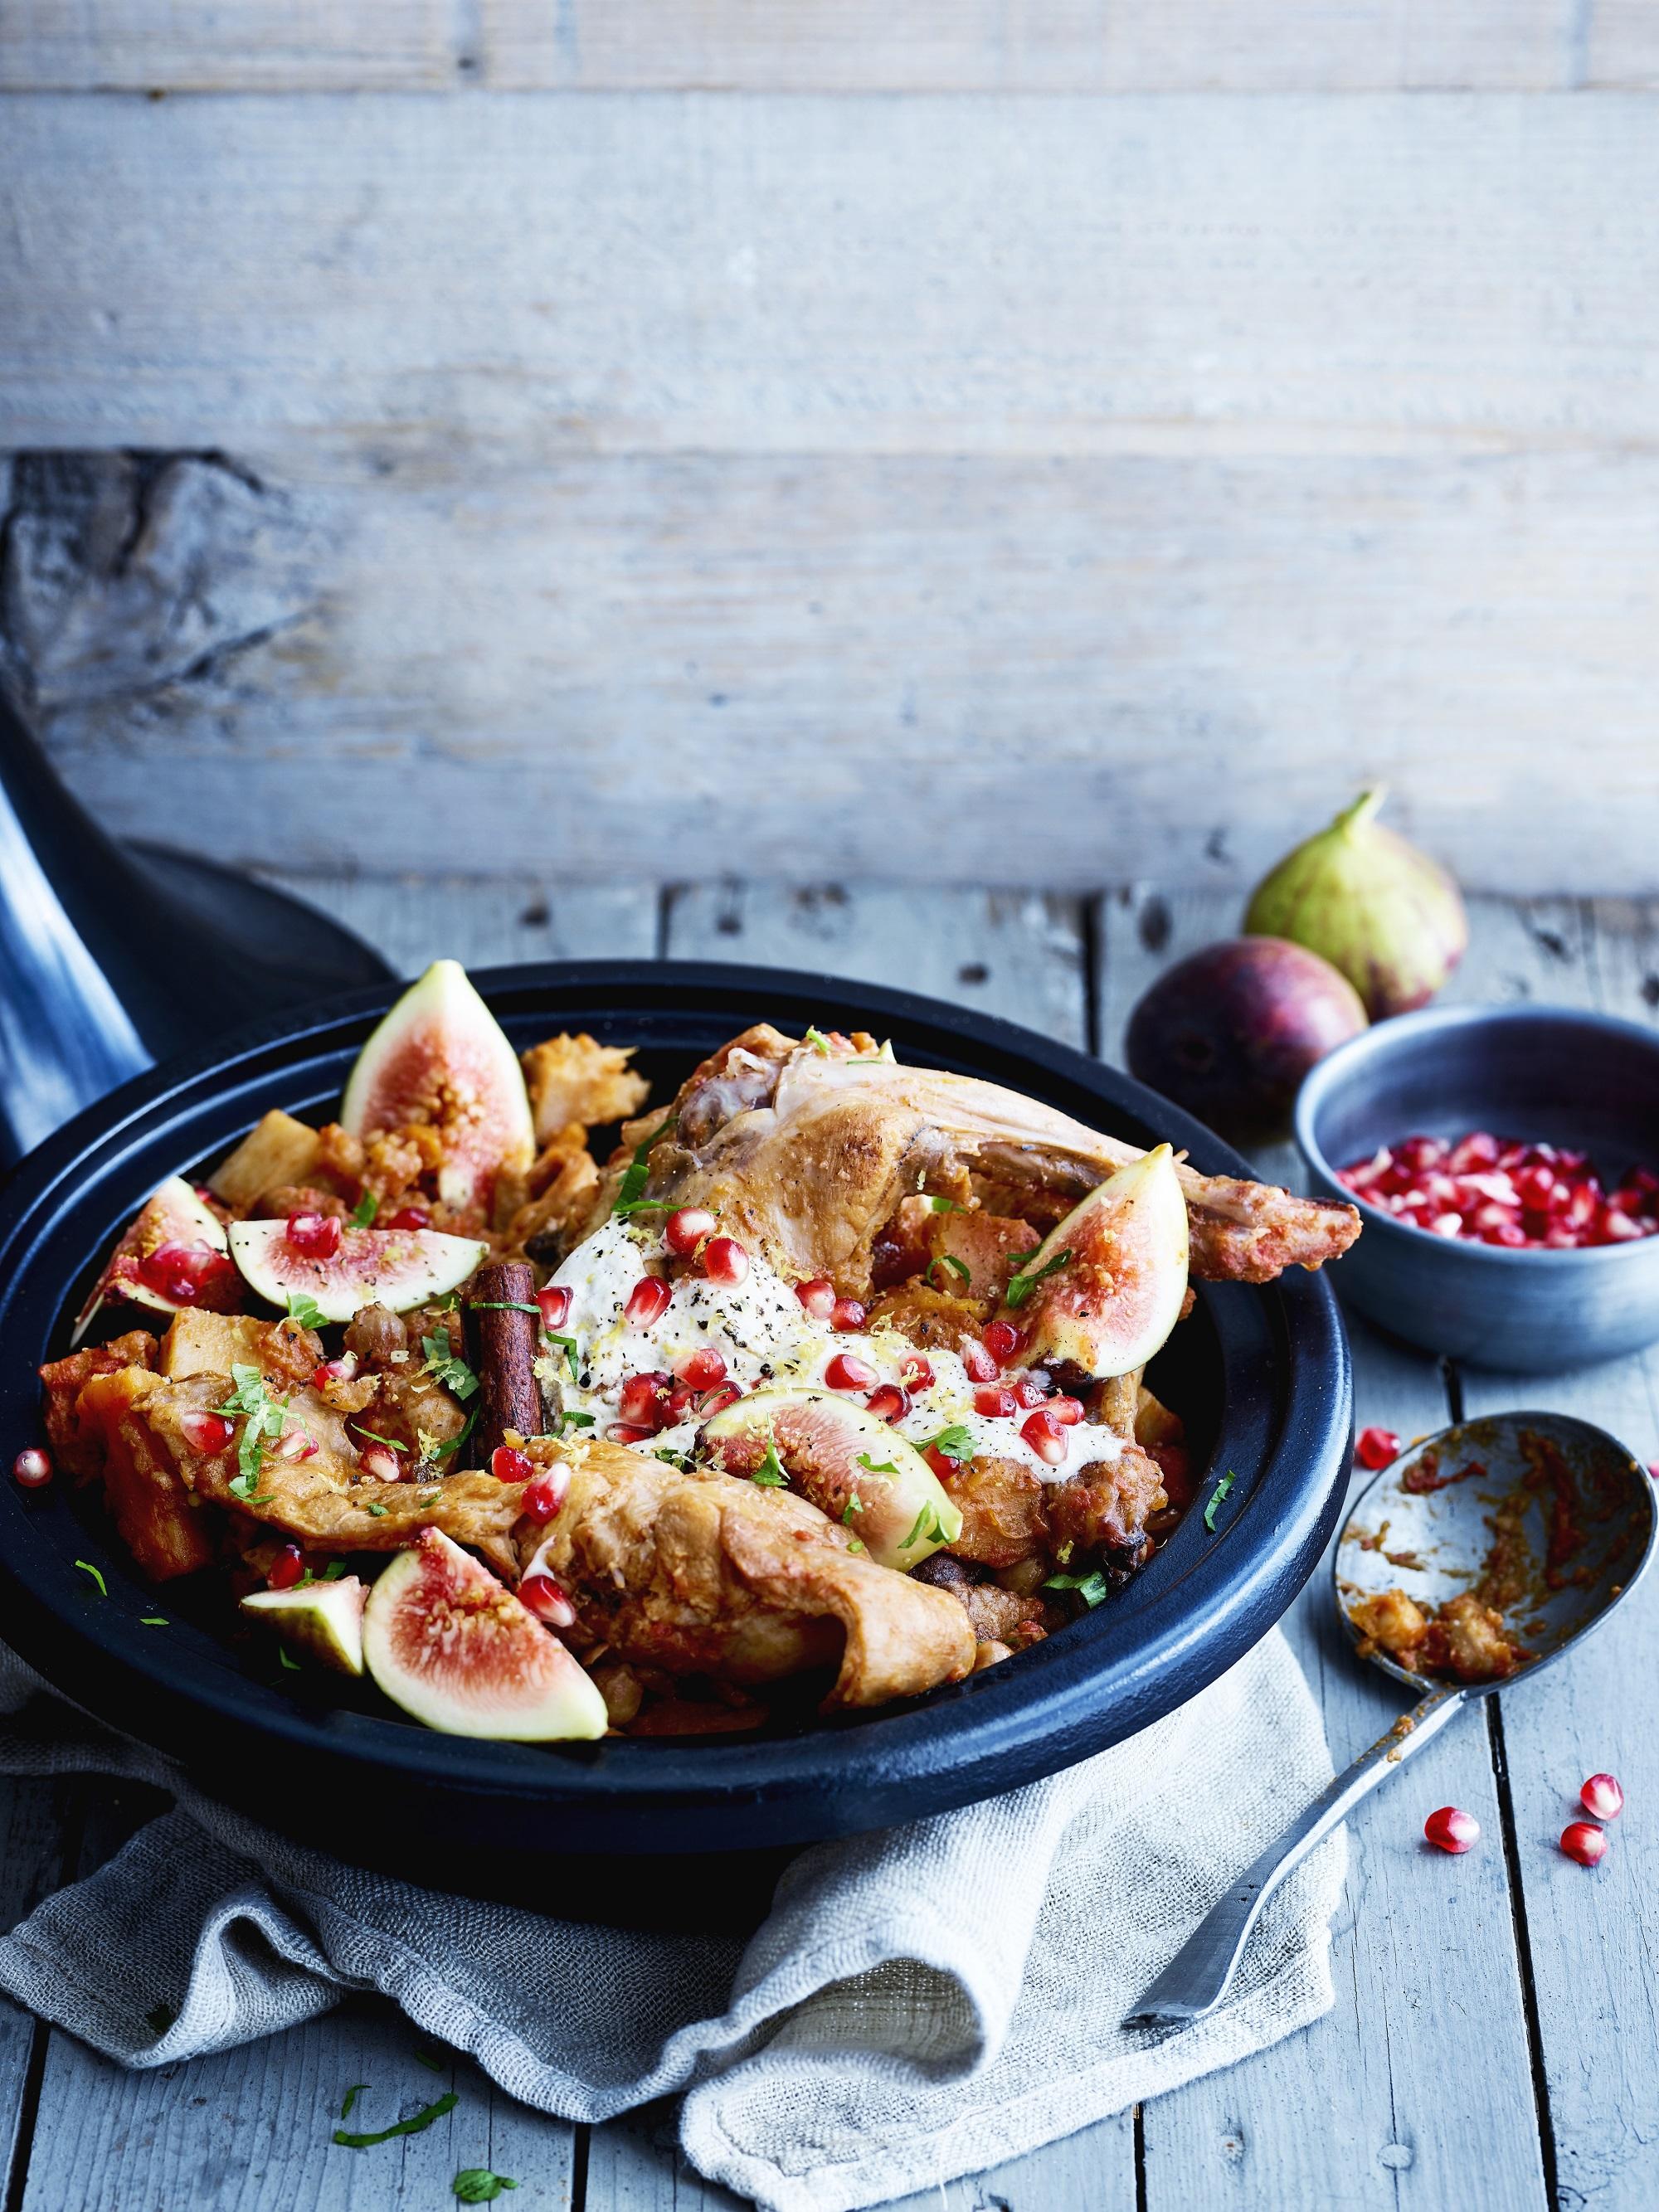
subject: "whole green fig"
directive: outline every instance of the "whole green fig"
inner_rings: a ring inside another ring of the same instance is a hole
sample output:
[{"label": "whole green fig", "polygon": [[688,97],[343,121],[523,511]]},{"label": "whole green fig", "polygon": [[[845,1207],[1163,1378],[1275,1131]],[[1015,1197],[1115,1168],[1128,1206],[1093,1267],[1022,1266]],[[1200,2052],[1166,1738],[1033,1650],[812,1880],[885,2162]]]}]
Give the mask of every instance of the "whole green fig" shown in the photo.
[{"label": "whole green fig", "polygon": [[1387,793],[1382,786],[1366,791],[1326,829],[1295,848],[1259,884],[1246,908],[1245,933],[1287,939],[1318,953],[1350,979],[1375,1020],[1421,1006],[1444,985],[1468,945],[1468,920],[1457,886],[1438,865],[1375,819]]}]

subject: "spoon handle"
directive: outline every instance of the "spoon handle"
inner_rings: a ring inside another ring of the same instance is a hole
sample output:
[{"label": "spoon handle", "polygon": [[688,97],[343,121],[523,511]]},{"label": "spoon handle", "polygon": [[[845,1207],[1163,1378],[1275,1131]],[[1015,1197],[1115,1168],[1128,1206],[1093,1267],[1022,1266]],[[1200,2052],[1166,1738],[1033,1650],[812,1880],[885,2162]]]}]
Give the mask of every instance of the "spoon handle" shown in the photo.
[{"label": "spoon handle", "polygon": [[1330,1784],[1216,1904],[1125,2020],[1125,2027],[1176,2027],[1200,2017],[1218,2005],[1226,1991],[1249,1933],[1266,1900],[1282,1880],[1340,1821],[1355,1804],[1431,1739],[1462,1710],[1469,1692],[1461,1685],[1434,1689]]}]

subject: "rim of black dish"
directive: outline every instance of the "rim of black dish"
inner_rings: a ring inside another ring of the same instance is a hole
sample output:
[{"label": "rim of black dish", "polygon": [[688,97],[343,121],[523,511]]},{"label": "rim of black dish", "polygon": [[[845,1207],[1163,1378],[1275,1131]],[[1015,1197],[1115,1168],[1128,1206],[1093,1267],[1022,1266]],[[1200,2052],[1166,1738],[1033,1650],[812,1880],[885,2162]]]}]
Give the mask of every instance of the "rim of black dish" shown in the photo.
[{"label": "rim of black dish", "polygon": [[[746,1842],[779,1844],[883,1825],[1012,1787],[1121,1739],[1193,1696],[1260,1639],[1310,1575],[1339,1513],[1352,1426],[1347,1344],[1329,1285],[1297,1270],[1267,1286],[1203,1285],[1199,1295],[1221,1343],[1247,1346],[1246,1372],[1228,1372],[1222,1429],[1235,1479],[1206,1528],[1207,1481],[1165,1547],[1132,1583],[1083,1619],[994,1668],[907,1705],[749,1739],[607,1739],[595,1746],[526,1746],[437,1735],[396,1717],[325,1705],[307,1684],[266,1681],[222,1638],[188,1624],[173,1633],[139,1626],[142,1613],[167,1613],[167,1589],[141,1583],[114,1539],[93,1536],[60,1486],[27,1495],[0,1483],[0,1576],[8,1595],[7,1640],[54,1684],[100,1717],[180,1759],[216,1795],[215,1761],[261,1759],[276,1791],[348,1769],[422,1788],[519,1801],[561,1817],[549,1844],[659,1853],[709,1841],[697,1814],[739,1815]],[[143,1075],[83,1114],[21,1164],[0,1202],[0,1446],[7,1456],[39,1437],[34,1364],[61,1341],[65,1309],[100,1245],[160,1179],[231,1143],[268,1104],[302,1110],[337,1093],[349,1057],[403,987],[392,985],[321,1002]],[[1168,1138],[1207,1171],[1249,1176],[1249,1164],[1200,1126],[1121,1072],[1000,1019],[890,989],[799,971],[629,959],[483,969],[473,980],[518,1042],[533,1024],[601,1023],[617,1042],[695,1018],[731,1033],[761,1018],[890,1032],[902,1055],[990,1077],[1087,1119]],[[102,1600],[72,1555],[90,1544],[112,1592]],[[687,1815],[690,1825],[633,1832],[617,1815]]]}]

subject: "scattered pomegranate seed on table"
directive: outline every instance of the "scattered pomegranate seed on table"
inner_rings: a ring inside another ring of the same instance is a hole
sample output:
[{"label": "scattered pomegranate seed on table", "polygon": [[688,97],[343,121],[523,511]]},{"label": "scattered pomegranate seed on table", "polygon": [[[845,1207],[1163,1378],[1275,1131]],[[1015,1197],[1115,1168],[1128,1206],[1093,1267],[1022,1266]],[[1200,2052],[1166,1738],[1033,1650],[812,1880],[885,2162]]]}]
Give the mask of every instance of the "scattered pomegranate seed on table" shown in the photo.
[{"label": "scattered pomegranate seed on table", "polygon": [[575,1625],[576,1611],[567,1593],[553,1577],[536,1572],[525,1577],[519,1587],[519,1598],[537,1618],[555,1628],[568,1628]]},{"label": "scattered pomegranate seed on table", "polygon": [[1560,1836],[1560,1848],[1565,1854],[1586,1867],[1595,1867],[1604,1857],[1609,1846],[1609,1839],[1604,1830],[1588,1820],[1570,1823]]},{"label": "scattered pomegranate seed on table", "polygon": [[671,1285],[661,1277],[644,1275],[635,1283],[629,1293],[624,1307],[625,1318],[631,1327],[648,1328],[654,1324],[667,1310],[672,1296]]},{"label": "scattered pomegranate seed on table", "polygon": [[43,1449],[33,1447],[20,1451],[14,1460],[12,1470],[14,1479],[20,1486],[28,1489],[43,1487],[52,1480],[53,1466],[48,1453]]},{"label": "scattered pomegranate seed on table", "polygon": [[711,1280],[730,1286],[738,1285],[744,1280],[749,1271],[749,1256],[744,1246],[728,1236],[715,1236],[708,1238],[701,1249],[701,1261],[704,1273]]},{"label": "scattered pomegranate seed on table", "polygon": [[525,1452],[513,1446],[503,1444],[496,1448],[491,1455],[490,1470],[496,1479],[504,1483],[530,1481],[536,1474],[535,1465]]},{"label": "scattered pomegranate seed on table", "polygon": [[269,1588],[279,1591],[292,1588],[301,1581],[305,1571],[303,1558],[298,1546],[287,1545],[277,1553],[268,1571],[267,1581]]},{"label": "scattered pomegranate seed on table", "polygon": [[700,1244],[714,1232],[717,1225],[715,1214],[707,1208],[687,1207],[678,1210],[668,1216],[664,1226],[664,1240],[669,1249],[680,1257],[694,1255]]},{"label": "scattered pomegranate seed on table", "polygon": [[344,1232],[338,1217],[304,1212],[289,1217],[284,1239],[294,1251],[306,1257],[329,1258],[338,1254]]},{"label": "scattered pomegranate seed on table", "polygon": [[537,1301],[544,1327],[549,1330],[561,1329],[568,1317],[571,1303],[571,1292],[568,1287],[549,1285],[537,1293]]},{"label": "scattered pomegranate seed on table", "polygon": [[1480,1835],[1480,1823],[1474,1816],[1458,1808],[1447,1806],[1432,1812],[1425,1822],[1424,1832],[1427,1841],[1449,1855],[1461,1855],[1471,1849]]},{"label": "scattered pomegranate seed on table", "polygon": [[1455,1142],[1417,1134],[1340,1169],[1337,1177],[1350,1191],[1407,1224],[1437,1234],[1511,1249],[1581,1249],[1639,1240],[1659,1233],[1659,1175],[1642,1165],[1631,1168],[1615,1189],[1607,1192],[1584,1152],[1474,1132]]},{"label": "scattered pomegranate seed on table", "polygon": [[1623,1809],[1625,1801],[1621,1785],[1614,1776],[1607,1772],[1598,1772],[1587,1778],[1581,1787],[1580,1800],[1587,1812],[1598,1820],[1607,1821],[1616,1818]]},{"label": "scattered pomegranate seed on table", "polygon": [[1402,1442],[1396,1432],[1379,1427],[1367,1427],[1359,1435],[1356,1447],[1356,1455],[1365,1468],[1373,1471],[1379,1470],[1391,1463],[1399,1455]]},{"label": "scattered pomegranate seed on table", "polygon": [[833,1284],[826,1278],[807,1279],[795,1285],[795,1295],[805,1310],[817,1318],[827,1320],[831,1318],[837,1301]]},{"label": "scattered pomegranate seed on table", "polygon": [[839,1353],[830,1361],[824,1371],[824,1382],[832,1389],[853,1391],[870,1389],[877,1384],[879,1379],[877,1370],[855,1355]]}]

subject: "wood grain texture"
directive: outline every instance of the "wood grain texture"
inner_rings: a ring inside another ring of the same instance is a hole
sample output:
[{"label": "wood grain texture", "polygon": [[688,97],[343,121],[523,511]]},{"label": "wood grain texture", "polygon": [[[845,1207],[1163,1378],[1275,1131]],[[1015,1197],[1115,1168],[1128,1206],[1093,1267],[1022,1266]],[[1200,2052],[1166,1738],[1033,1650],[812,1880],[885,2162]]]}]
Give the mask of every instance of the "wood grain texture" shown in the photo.
[{"label": "wood grain texture", "polygon": [[[73,1785],[35,1779],[0,1778],[0,1927],[9,1929],[61,1881]],[[31,2019],[8,1998],[0,1996],[0,2201],[10,2206],[27,2160],[33,2116],[28,2110],[32,2064],[41,2033]]]},{"label": "wood grain texture", "polygon": [[[329,456],[20,456],[0,557],[0,656],[22,672],[58,759],[91,805],[136,835],[174,836],[181,789],[227,859],[326,870],[389,865],[584,878],[770,873],[1081,886],[1143,874],[1242,890],[1369,778],[1391,783],[1390,820],[1451,860],[1466,880],[1650,890],[1659,781],[1659,456],[1268,461],[917,456],[592,458],[544,465],[457,453],[395,459],[372,443],[343,471]],[[1593,777],[1577,733],[1595,732]]]},{"label": "wood grain texture", "polygon": [[[1298,2037],[1149,2105],[1143,2119],[1147,2212],[1224,2202],[1261,2212],[1329,2202],[1356,2212],[1463,2202],[1478,2212],[1534,2212],[1543,2194],[1509,1888],[1500,1849],[1453,1865],[1422,1843],[1421,1821],[1433,1806],[1453,1801],[1474,1811],[1494,1840],[1500,1833],[1495,1778],[1485,1730],[1475,1718],[1455,1726],[1348,1823],[1351,1873],[1334,1938],[1334,2008]],[[1127,1017],[1143,992],[1167,965],[1237,928],[1237,902],[1148,883],[1106,894],[1097,907],[1101,1052],[1121,1065]],[[1334,1613],[1328,1557],[1288,1615],[1284,1626],[1320,1705],[1333,1757],[1340,1766],[1381,1735],[1404,1707],[1400,1692],[1381,1675],[1357,1666]],[[1387,1425],[1408,1437],[1443,1426],[1448,1406],[1437,1364],[1351,1318],[1358,1425]],[[1280,1144],[1256,1155],[1263,1175],[1302,1188],[1294,1146]]]},{"label": "wood grain texture", "polygon": [[575,89],[714,88],[759,91],[1026,91],[1074,93],[1474,88],[1567,89],[1575,82],[1576,47],[1556,0],[1470,0],[1440,7],[1419,0],[1175,0],[1173,4],[1105,5],[1096,0],[917,0],[898,10],[871,0],[482,0],[483,73],[489,85]]},{"label": "wood grain texture", "polygon": [[908,98],[539,95],[453,100],[377,95],[131,100],[45,94],[9,105],[0,151],[0,290],[9,309],[0,376],[0,441],[12,446],[408,445],[510,439],[521,456],[614,452],[1437,453],[1654,443],[1651,357],[1659,328],[1659,231],[1624,217],[1659,190],[1659,134],[1644,97],[1193,95]]},{"label": "wood grain texture", "polygon": [[454,957],[469,968],[555,959],[650,957],[657,951],[658,896],[654,888],[642,884],[586,886],[564,892],[538,878],[460,878],[325,877],[265,871],[264,879],[309,902],[375,946],[405,975],[417,975],[436,957]]},{"label": "wood grain texture", "polygon": [[450,0],[239,0],[230,7],[209,0],[9,0],[0,13],[0,93],[54,90],[149,90],[431,88],[448,84],[458,74]]}]

